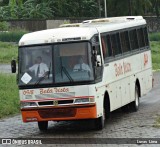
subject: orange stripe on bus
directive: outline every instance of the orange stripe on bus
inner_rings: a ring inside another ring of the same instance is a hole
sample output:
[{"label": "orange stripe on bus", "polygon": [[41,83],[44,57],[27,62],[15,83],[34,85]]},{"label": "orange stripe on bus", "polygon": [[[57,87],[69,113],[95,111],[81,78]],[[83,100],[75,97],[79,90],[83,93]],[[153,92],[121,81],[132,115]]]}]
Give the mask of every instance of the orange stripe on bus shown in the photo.
[{"label": "orange stripe on bus", "polygon": [[[25,111],[21,111],[22,115],[23,122],[40,121],[52,121],[69,120],[86,119],[90,119],[97,118],[97,112],[95,104],[94,106],[87,107],[75,108],[74,107],[75,115],[74,112],[70,114],[72,115],[70,116],[66,114],[68,116],[63,115],[58,117],[57,116],[56,114],[52,114],[56,116],[57,117],[51,117],[51,115],[47,113],[52,113],[54,112],[54,108],[52,109],[50,108],[46,109],[46,115],[47,116],[48,114],[48,118],[46,117],[46,119],[44,115],[45,111],[42,112],[44,113],[40,115],[40,110],[34,110],[30,111],[30,110]],[[68,109],[72,109],[70,108],[66,108],[66,110]],[[63,111],[65,110],[64,108]]]}]

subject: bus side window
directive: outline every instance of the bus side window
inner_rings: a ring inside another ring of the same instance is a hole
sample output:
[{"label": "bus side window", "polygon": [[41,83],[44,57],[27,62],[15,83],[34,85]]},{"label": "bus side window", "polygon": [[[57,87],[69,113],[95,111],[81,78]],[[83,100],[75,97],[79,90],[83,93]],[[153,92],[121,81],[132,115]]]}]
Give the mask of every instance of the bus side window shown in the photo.
[{"label": "bus side window", "polygon": [[110,35],[106,35],[107,46],[108,52],[108,57],[112,57],[113,56],[113,52],[112,48],[111,39]]},{"label": "bus side window", "polygon": [[[112,56],[114,56],[120,54],[121,54],[121,49],[119,48],[120,44],[120,42],[117,36],[117,34],[112,34],[111,37],[111,42]],[[118,46],[118,44],[119,44],[119,45]]]},{"label": "bus side window", "polygon": [[122,53],[121,49],[120,40],[119,33],[114,33],[116,34],[113,34],[111,38],[112,38],[112,44],[114,51],[115,55],[118,55]]},{"label": "bus side window", "polygon": [[102,48],[104,60],[107,56],[107,53],[106,40],[105,36],[101,36]]},{"label": "bus side window", "polygon": [[129,40],[128,31],[124,31],[126,32],[120,32],[121,44],[122,49],[123,53],[129,52],[130,50]]},{"label": "bus side window", "polygon": [[139,47],[141,48],[145,47],[145,42],[144,38],[145,40],[143,30],[144,29],[140,28],[138,30],[137,28],[137,33],[138,37]]},{"label": "bus side window", "polygon": [[149,42],[148,35],[147,27],[145,27],[144,29],[143,27],[144,38],[145,42],[145,46],[149,46]]},{"label": "bus side window", "polygon": [[136,29],[132,29],[134,30],[130,30],[129,32],[130,42],[132,51],[133,50],[135,50],[139,48],[137,36],[137,32]]}]

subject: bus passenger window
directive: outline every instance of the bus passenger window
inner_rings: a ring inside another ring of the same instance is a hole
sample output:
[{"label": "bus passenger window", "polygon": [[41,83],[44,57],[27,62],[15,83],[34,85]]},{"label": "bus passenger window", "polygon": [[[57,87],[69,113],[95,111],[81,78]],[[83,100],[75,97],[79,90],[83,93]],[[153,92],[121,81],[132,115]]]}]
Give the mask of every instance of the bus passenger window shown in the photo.
[{"label": "bus passenger window", "polygon": [[108,57],[109,57],[113,56],[113,52],[111,43],[111,39],[110,35],[108,35],[106,36],[107,40],[107,44],[108,52]]},{"label": "bus passenger window", "polygon": [[139,48],[138,42],[136,29],[132,30],[131,31],[130,29],[129,34],[130,39],[131,49],[134,50]]},{"label": "bus passenger window", "polygon": [[104,60],[107,56],[107,51],[106,44],[106,40],[105,36],[103,36],[101,37],[102,47],[103,54]]},{"label": "bus passenger window", "polygon": [[115,54],[116,55],[118,55],[122,53],[121,50],[120,42],[119,33],[115,33],[117,34],[112,34],[111,37],[112,47]]},{"label": "bus passenger window", "polygon": [[130,51],[129,39],[128,34],[128,33],[126,30],[125,32],[121,32],[120,34],[121,42],[121,46],[124,54],[125,53]]},{"label": "bus passenger window", "polygon": [[118,55],[122,53],[121,49],[120,40],[119,33],[116,33],[115,35],[116,43],[115,41],[116,46],[115,55]]},{"label": "bus passenger window", "polygon": [[138,31],[137,32],[139,45],[140,48],[145,47],[145,43],[143,29],[141,28],[136,30]]},{"label": "bus passenger window", "polygon": [[147,27],[145,27],[144,29],[143,27],[144,38],[145,42],[145,46],[149,46],[149,41],[148,36]]}]

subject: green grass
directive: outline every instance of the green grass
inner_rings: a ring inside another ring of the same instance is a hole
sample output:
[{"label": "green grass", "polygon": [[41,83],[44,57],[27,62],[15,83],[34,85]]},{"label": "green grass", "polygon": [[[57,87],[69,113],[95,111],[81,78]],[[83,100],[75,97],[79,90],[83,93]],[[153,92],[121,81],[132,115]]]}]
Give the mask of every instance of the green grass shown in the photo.
[{"label": "green grass", "polygon": [[16,114],[19,113],[19,101],[18,88],[16,82],[16,75],[6,74],[0,73],[0,118],[10,115]]},{"label": "green grass", "polygon": [[152,58],[152,65],[154,70],[160,69],[160,41],[152,41],[151,44]]},{"label": "green grass", "polygon": [[156,32],[158,33],[150,33],[149,35],[150,41],[160,41],[160,32]]},{"label": "green grass", "polygon": [[0,63],[10,63],[12,59],[12,58],[17,60],[18,54],[18,45],[16,44],[10,43],[0,42]]}]

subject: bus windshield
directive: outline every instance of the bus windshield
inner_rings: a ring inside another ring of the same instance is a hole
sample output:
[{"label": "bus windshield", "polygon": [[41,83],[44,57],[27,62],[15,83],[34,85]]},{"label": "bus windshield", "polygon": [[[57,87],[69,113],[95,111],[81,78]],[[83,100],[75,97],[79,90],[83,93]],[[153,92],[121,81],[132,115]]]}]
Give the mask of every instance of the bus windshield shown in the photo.
[{"label": "bus windshield", "polygon": [[25,85],[46,84],[70,83],[77,82],[90,81],[94,79],[93,73],[92,56],[91,47],[90,43],[86,42],[81,42],[77,43],[68,43],[49,45],[39,46],[21,47],[19,50],[19,85]]}]

